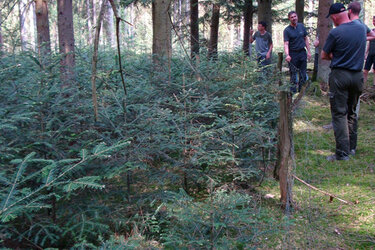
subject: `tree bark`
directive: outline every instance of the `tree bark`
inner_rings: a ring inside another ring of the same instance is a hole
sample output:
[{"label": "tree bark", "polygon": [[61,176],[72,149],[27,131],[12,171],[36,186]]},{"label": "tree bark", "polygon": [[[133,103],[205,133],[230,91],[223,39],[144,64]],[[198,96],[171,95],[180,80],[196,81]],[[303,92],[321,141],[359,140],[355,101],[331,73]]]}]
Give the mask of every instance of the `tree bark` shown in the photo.
[{"label": "tree bark", "polygon": [[91,45],[92,45],[93,39],[93,31],[92,33],[93,28],[93,24],[92,9],[93,0],[88,0],[90,1],[86,1],[86,9],[87,21],[88,39],[88,44]]},{"label": "tree bark", "polygon": [[258,21],[265,21],[267,24],[267,31],[271,33],[272,35],[272,0],[258,0]]},{"label": "tree bark", "polygon": [[328,13],[330,5],[333,3],[333,0],[320,0],[319,2],[318,13],[318,20],[319,48],[318,72],[317,76],[320,81],[324,84],[328,84],[328,78],[330,71],[329,64],[330,66],[330,61],[326,60],[322,60],[320,56],[321,54],[322,49],[330,31],[332,28],[332,22],[330,18],[325,18]]},{"label": "tree bark", "polygon": [[2,29],[2,19],[1,10],[0,13],[0,56],[3,51],[3,44],[4,46],[3,42]]},{"label": "tree bark", "polygon": [[219,30],[220,10],[220,5],[215,3],[214,5],[213,3],[212,15],[210,29],[210,39],[208,49],[208,57],[213,59],[217,59],[218,49],[218,38]]},{"label": "tree bark", "polygon": [[170,0],[154,0],[152,3],[152,12],[153,34],[153,44],[152,49],[154,66],[161,70],[165,71],[166,67],[170,61],[172,52],[171,41],[171,24],[169,16]]},{"label": "tree bark", "polygon": [[37,33],[38,52],[41,62],[42,60],[42,65],[44,65],[48,62],[51,51],[51,45],[50,36],[49,23],[48,10],[47,1],[45,0],[36,0],[35,11],[36,15]]},{"label": "tree bark", "polygon": [[106,0],[102,0],[102,4],[98,19],[97,19],[95,35],[94,44],[94,48],[92,62],[92,73],[91,77],[92,87],[92,94],[94,113],[94,117],[95,121],[98,121],[98,105],[97,101],[96,84],[96,73],[97,69],[98,53],[99,41],[101,25],[102,25],[102,20],[104,15],[105,3]]},{"label": "tree bark", "polygon": [[59,49],[61,56],[61,65],[60,69],[62,81],[63,83],[62,87],[66,87],[71,86],[72,82],[74,79],[74,70],[75,62],[74,45],[75,41],[74,40],[73,19],[72,6],[72,0],[57,0],[58,24]]},{"label": "tree bark", "polygon": [[295,6],[296,12],[298,16],[298,22],[303,23],[304,23],[304,0],[295,0]]},{"label": "tree bark", "polygon": [[106,6],[104,17],[103,27],[106,35],[105,35],[107,42],[108,45],[112,48],[116,48],[115,36],[114,25],[114,14],[111,6],[109,1],[107,1]]},{"label": "tree bark", "polygon": [[30,27],[30,31],[32,38],[32,47],[34,51],[38,51],[37,45],[36,26],[37,28],[36,19],[35,2],[34,0],[32,3],[31,1],[29,13],[31,22]]},{"label": "tree bark", "polygon": [[191,19],[190,25],[191,35],[190,39],[191,47],[191,58],[195,58],[195,55],[199,55],[200,46],[199,43],[199,19],[198,21],[199,15],[198,17],[199,11],[198,0],[190,0],[190,21]]},{"label": "tree bark", "polygon": [[252,25],[253,17],[253,5],[252,0],[245,0],[244,13],[244,31],[243,46],[243,50],[246,55],[249,55],[250,34],[250,30]]}]

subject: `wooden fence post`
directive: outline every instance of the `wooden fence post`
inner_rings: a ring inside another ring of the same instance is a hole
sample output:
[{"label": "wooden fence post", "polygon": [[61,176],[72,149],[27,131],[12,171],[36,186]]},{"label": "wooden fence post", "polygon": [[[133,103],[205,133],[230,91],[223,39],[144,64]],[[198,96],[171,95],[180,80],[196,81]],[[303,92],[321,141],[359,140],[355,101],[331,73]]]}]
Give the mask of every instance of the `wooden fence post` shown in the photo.
[{"label": "wooden fence post", "polygon": [[[278,126],[278,136],[277,157],[277,161],[274,174],[275,178],[279,180],[281,197],[280,200],[283,208],[285,208],[288,212],[292,202],[292,188],[293,184],[292,171],[294,165],[293,148],[293,129],[292,106],[292,97],[291,93],[287,90],[281,90],[279,96],[280,114]],[[278,70],[281,75],[282,69],[283,53],[281,51],[278,55]],[[282,83],[281,77],[279,77],[279,87]]]}]

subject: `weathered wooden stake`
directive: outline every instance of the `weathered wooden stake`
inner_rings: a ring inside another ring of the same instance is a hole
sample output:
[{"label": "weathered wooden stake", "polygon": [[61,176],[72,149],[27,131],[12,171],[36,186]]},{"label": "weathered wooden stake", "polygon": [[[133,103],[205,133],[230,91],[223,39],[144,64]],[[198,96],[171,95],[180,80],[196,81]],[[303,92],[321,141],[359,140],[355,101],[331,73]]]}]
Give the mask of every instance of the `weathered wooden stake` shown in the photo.
[{"label": "weathered wooden stake", "polygon": [[[292,169],[294,165],[294,158],[292,157],[293,149],[293,130],[292,107],[292,97],[290,92],[286,90],[282,90],[279,97],[280,109],[280,114],[278,128],[278,140],[277,157],[277,161],[274,174],[275,178],[279,180],[281,197],[280,200],[283,208],[284,208],[288,211],[292,203],[292,191],[293,180],[291,176]],[[282,67],[283,53],[278,53],[278,69],[281,74]],[[281,77],[279,83],[280,87],[282,84]]]}]

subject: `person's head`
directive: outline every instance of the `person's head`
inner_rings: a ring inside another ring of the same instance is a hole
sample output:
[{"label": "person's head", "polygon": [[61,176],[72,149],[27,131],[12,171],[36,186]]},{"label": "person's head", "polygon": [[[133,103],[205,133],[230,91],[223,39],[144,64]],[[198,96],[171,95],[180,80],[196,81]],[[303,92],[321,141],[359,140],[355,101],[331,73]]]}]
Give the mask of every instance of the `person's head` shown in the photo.
[{"label": "person's head", "polygon": [[264,21],[259,21],[258,24],[258,31],[265,31],[267,28],[267,23]]},{"label": "person's head", "polygon": [[341,3],[335,3],[330,6],[329,13],[326,18],[331,17],[332,20],[335,26],[339,26],[342,23],[349,21],[348,13],[347,12],[345,6]]},{"label": "person's head", "polygon": [[350,19],[352,19],[354,15],[355,16],[359,16],[361,9],[361,4],[358,2],[357,1],[349,3],[347,10],[348,10],[348,15]]},{"label": "person's head", "polygon": [[288,18],[292,26],[293,26],[297,25],[298,21],[298,16],[296,12],[294,11],[290,11],[288,14]]}]

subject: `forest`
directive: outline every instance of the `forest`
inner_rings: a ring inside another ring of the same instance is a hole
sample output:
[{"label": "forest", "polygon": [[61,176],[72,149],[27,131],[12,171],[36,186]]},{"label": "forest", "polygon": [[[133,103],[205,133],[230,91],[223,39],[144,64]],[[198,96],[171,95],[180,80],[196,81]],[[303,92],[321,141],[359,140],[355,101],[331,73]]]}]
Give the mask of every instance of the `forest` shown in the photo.
[{"label": "forest", "polygon": [[[0,0],[0,247],[7,249],[375,249],[375,167],[374,163],[375,141],[374,115],[375,91],[371,70],[360,101],[357,154],[348,161],[327,162],[325,158],[335,150],[334,131],[326,126],[331,120],[328,90],[329,62],[321,59],[322,47],[334,25],[327,15],[333,0],[125,0]],[[282,32],[290,23],[287,14],[294,10],[307,30],[312,57],[307,64],[308,80],[299,93],[292,94]],[[271,63],[263,68],[257,61],[257,47],[251,40],[252,30],[256,30],[260,21],[265,21],[273,42]],[[375,23],[375,0],[361,0],[360,19],[373,30]],[[344,0],[346,6],[352,1]]]}]

